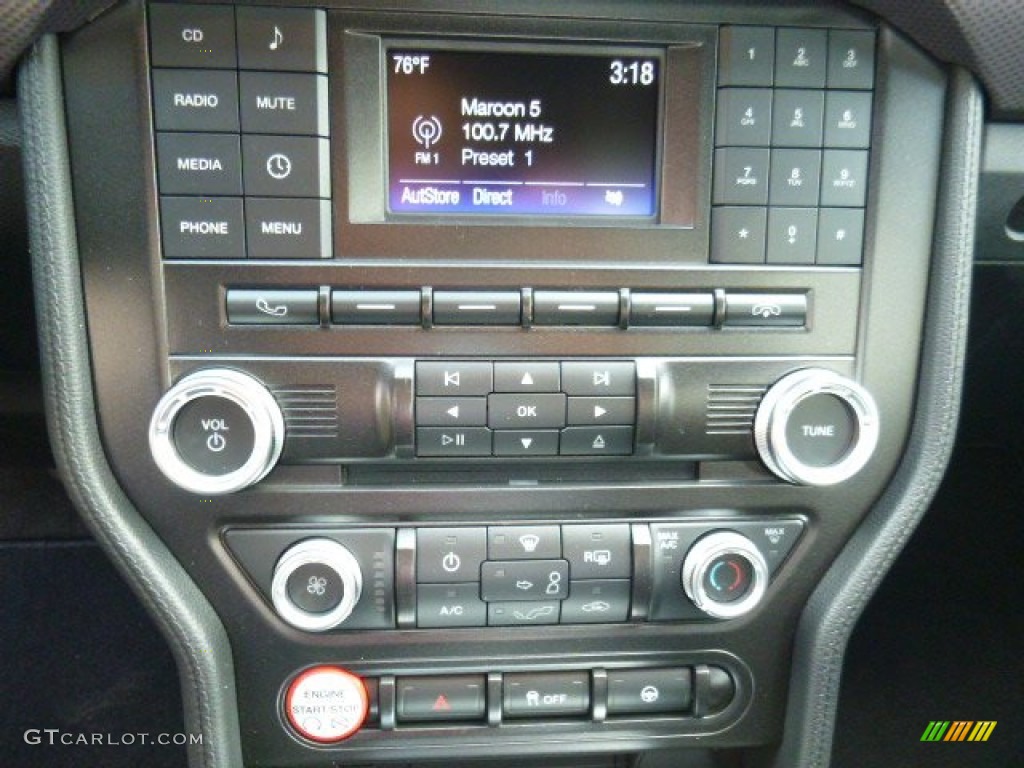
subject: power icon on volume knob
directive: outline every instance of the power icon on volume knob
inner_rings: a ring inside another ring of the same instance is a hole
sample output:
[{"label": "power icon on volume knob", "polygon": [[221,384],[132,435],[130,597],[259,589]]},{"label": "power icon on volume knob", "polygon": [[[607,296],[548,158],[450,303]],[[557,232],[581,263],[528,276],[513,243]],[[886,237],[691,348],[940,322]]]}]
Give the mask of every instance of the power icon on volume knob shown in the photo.
[{"label": "power icon on volume knob", "polygon": [[192,373],[182,379],[161,398],[150,424],[150,446],[156,464],[168,479],[184,489],[203,494],[221,494],[240,490],[260,480],[275,464],[283,447],[284,425],[280,409],[270,392],[259,382],[248,374],[228,369],[211,369]]}]

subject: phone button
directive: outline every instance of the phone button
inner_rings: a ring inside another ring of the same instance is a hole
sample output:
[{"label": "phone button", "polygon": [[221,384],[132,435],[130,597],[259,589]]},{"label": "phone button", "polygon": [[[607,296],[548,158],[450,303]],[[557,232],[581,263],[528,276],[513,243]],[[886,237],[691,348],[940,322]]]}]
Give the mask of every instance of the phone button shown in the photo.
[{"label": "phone button", "polygon": [[318,294],[317,289],[297,290],[228,289],[226,303],[228,323],[234,325],[319,325]]}]

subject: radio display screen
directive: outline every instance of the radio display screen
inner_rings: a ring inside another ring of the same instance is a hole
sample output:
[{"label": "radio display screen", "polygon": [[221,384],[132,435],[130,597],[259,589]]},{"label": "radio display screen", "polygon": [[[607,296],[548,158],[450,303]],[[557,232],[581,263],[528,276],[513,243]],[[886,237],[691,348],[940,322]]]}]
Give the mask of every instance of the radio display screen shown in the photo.
[{"label": "radio display screen", "polygon": [[663,55],[658,49],[608,49],[541,53],[500,50],[460,50],[393,48],[387,50],[388,210],[396,214],[583,217],[654,217],[657,213],[659,113]]}]

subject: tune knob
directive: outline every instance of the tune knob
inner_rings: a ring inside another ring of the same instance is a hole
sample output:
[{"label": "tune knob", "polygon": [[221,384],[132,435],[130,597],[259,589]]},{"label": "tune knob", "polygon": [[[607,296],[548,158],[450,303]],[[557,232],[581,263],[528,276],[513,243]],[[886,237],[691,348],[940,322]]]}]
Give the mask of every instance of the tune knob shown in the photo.
[{"label": "tune knob", "polygon": [[285,430],[283,417],[279,405],[267,388],[250,375],[231,369],[206,369],[189,374],[176,383],[159,401],[150,423],[149,444],[156,464],[166,477],[183,489],[205,495],[225,494],[243,489],[259,481],[275,466],[282,450]]},{"label": "tune knob", "polygon": [[359,563],[348,549],[334,540],[325,538],[314,538],[299,542],[285,551],[275,566],[271,587],[272,602],[279,616],[294,627],[307,631],[326,631],[343,623],[351,614],[360,599],[362,587],[362,575]]},{"label": "tune knob", "polygon": [[683,589],[692,602],[700,609],[712,617],[725,619],[738,617],[749,612],[760,602],[767,588],[768,571],[765,559],[755,545],[743,535],[732,531],[716,531],[702,537],[691,548],[684,559],[681,576]]},{"label": "tune knob", "polygon": [[757,411],[754,428],[755,443],[760,457],[769,469],[782,479],[796,484],[827,486],[845,481],[860,471],[872,456],[879,438],[879,419],[877,407],[871,395],[857,383],[832,371],[821,369],[805,369],[787,375],[774,384],[765,395]]}]

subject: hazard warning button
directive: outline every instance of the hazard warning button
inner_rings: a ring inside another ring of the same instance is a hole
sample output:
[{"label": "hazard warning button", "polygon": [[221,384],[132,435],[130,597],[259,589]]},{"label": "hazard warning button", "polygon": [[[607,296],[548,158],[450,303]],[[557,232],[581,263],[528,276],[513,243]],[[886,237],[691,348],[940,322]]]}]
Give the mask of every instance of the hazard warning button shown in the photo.
[{"label": "hazard warning button", "polygon": [[484,720],[486,708],[485,677],[481,675],[459,675],[455,676],[401,677],[397,679],[396,704],[397,721],[401,723],[451,721]]},{"label": "hazard warning button", "polygon": [[298,675],[289,687],[285,696],[285,714],[289,723],[299,735],[312,741],[325,744],[336,743],[348,738],[360,729],[366,719],[369,709],[369,700],[366,687],[361,678],[341,668],[329,666],[317,666]]}]

